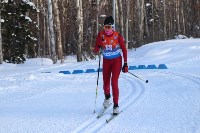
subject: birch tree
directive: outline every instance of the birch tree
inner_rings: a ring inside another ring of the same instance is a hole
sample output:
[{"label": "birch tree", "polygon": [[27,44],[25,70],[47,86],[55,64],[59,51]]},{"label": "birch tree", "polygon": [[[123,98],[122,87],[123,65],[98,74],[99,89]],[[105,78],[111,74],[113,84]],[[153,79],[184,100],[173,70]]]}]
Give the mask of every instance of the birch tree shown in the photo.
[{"label": "birch tree", "polygon": [[164,22],[163,27],[163,35],[165,39],[166,37],[166,22],[167,24],[166,19],[166,4],[165,0],[163,2],[163,15],[164,19],[163,24]]},{"label": "birch tree", "polygon": [[57,37],[56,41],[58,54],[58,59],[60,59],[62,64],[63,62],[64,64],[63,51],[62,44],[61,37],[62,39],[61,31],[61,27],[59,15],[58,2],[58,0],[55,0],[53,4],[54,6],[55,20],[55,26],[56,24],[55,29],[57,34],[56,38]]},{"label": "birch tree", "polygon": [[177,27],[176,31],[177,29],[176,33],[179,34],[180,32],[180,12],[179,7],[180,9],[179,4],[179,0],[176,0],[176,29]]},{"label": "birch tree", "polygon": [[48,24],[50,33],[50,37],[51,49],[52,54],[51,57],[53,61],[54,64],[57,62],[56,51],[55,36],[54,29],[54,24],[53,19],[54,21],[53,17],[52,4],[52,0],[48,0]]},{"label": "birch tree", "polygon": [[126,0],[126,6],[127,4],[126,8],[127,7],[126,17],[127,15],[126,22],[126,47],[128,50],[128,45],[129,39],[128,41],[129,35],[129,11],[130,5],[128,4],[130,4],[129,0]]},{"label": "birch tree", "polygon": [[[41,55],[41,39],[40,32],[38,29],[37,34],[37,41],[38,51],[37,52],[40,57]],[[40,13],[41,12],[37,13],[37,22],[39,28],[41,23],[40,18]],[[37,0],[36,3],[37,8],[39,9],[40,0]]]},{"label": "birch tree", "polygon": [[124,17],[123,9],[123,5],[121,4],[123,4],[122,0],[118,0],[117,2],[118,6],[118,8],[119,14],[118,12],[119,18],[120,32],[122,35],[123,37],[124,35],[124,25],[123,20],[124,22],[124,18],[123,15]]},{"label": "birch tree", "polygon": [[77,17],[78,31],[78,36],[77,40],[78,38],[77,45],[77,61],[80,62],[82,61],[82,53],[83,39],[83,19],[82,4],[82,0],[77,0],[77,4],[76,2],[77,8]]},{"label": "birch tree", "polygon": [[152,27],[153,27],[152,30],[153,28],[152,33],[152,41],[156,40],[155,39],[155,31],[154,33],[155,29],[155,22],[154,9],[154,0],[152,0],[152,12],[153,20],[152,24],[153,22]]},{"label": "birch tree", "polygon": [[145,14],[144,9],[145,11],[144,6],[144,0],[137,0],[137,4],[139,8],[138,14],[139,12],[138,17],[139,15],[139,40],[140,46],[143,42],[144,28],[144,18],[145,20],[144,16]]}]

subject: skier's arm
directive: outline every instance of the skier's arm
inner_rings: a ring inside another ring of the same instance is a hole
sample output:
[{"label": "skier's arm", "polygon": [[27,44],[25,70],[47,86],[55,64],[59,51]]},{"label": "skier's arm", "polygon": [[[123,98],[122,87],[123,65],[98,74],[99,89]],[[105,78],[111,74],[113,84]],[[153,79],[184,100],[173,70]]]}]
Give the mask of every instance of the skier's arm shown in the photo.
[{"label": "skier's arm", "polygon": [[127,51],[124,41],[124,39],[120,34],[118,39],[120,40],[118,40],[123,53],[124,63],[123,67],[122,68],[122,72],[127,73],[128,71],[127,57]]},{"label": "skier's arm", "polygon": [[119,43],[123,53],[124,63],[127,63],[127,50],[124,42],[124,38],[120,35],[119,34],[118,41]]}]

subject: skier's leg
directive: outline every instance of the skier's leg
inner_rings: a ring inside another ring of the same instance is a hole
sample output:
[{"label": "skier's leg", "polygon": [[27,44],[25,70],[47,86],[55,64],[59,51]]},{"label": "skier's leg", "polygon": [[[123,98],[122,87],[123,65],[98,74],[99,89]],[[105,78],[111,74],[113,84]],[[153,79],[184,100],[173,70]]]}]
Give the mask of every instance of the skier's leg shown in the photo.
[{"label": "skier's leg", "polygon": [[111,82],[112,86],[112,90],[113,96],[114,107],[118,107],[119,92],[118,83],[118,81],[122,65],[122,57],[121,57],[114,59],[114,62],[112,66],[112,82],[111,80],[112,84]]},{"label": "skier's leg", "polygon": [[103,104],[103,105],[105,109],[109,107],[110,103],[110,83],[111,71],[111,67],[110,62],[105,59],[104,58],[103,65],[103,78],[104,84],[103,86],[105,97]]},{"label": "skier's leg", "polygon": [[103,86],[105,97],[105,99],[109,99],[110,97],[110,84],[111,70],[111,62],[109,60],[105,59],[103,59]]}]

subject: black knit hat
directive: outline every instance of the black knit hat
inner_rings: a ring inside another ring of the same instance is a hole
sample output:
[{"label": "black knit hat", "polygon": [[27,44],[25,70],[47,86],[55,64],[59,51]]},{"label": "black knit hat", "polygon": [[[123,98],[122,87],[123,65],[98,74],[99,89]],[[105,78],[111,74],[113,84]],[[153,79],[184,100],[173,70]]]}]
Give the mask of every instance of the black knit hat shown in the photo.
[{"label": "black knit hat", "polygon": [[106,17],[104,21],[104,25],[113,25],[114,24],[114,20],[112,16],[108,16],[110,17]]}]

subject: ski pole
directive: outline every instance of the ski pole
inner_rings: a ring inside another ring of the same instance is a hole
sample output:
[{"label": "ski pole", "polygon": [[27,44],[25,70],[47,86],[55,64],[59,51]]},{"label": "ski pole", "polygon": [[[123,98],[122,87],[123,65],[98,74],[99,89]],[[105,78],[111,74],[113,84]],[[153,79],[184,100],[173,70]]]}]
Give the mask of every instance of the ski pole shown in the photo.
[{"label": "ski pole", "polygon": [[96,91],[95,102],[94,112],[93,115],[95,112],[96,107],[96,103],[98,92],[98,83],[99,79],[100,65],[101,57],[101,53],[100,51],[99,58],[99,63],[98,70],[97,83]]},{"label": "ski pole", "polygon": [[130,74],[143,81],[147,83],[148,83],[148,80],[145,80],[141,78],[130,72],[127,72]]}]

